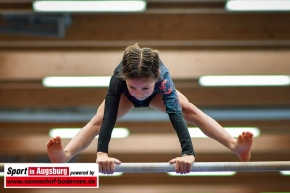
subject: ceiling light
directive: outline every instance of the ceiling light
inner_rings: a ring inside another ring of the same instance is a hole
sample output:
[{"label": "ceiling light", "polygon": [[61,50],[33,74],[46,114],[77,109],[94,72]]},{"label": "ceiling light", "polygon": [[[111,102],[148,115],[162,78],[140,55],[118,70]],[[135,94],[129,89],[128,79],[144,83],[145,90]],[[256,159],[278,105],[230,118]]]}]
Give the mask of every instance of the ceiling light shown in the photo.
[{"label": "ceiling light", "polygon": [[108,174],[110,175],[106,174],[103,174],[99,172],[99,176],[102,177],[114,177],[123,175],[123,172],[115,172],[112,174]]},{"label": "ceiling light", "polygon": [[34,11],[41,12],[141,12],[145,10],[146,8],[146,1],[140,0],[133,0],[129,1],[125,0],[118,0],[112,1],[108,0],[102,1],[92,1],[87,0],[81,1],[68,1],[70,0],[62,1],[52,1],[40,0],[38,1],[34,1],[33,3],[33,7]]},{"label": "ceiling light", "polygon": [[[52,137],[60,136],[62,138],[72,138],[82,129],[78,128],[54,128],[49,131],[49,136]],[[126,138],[129,134],[129,130],[125,128],[114,128],[112,134],[112,138]],[[98,138],[98,136],[95,137]]]},{"label": "ceiling light", "polygon": [[226,9],[230,11],[289,11],[290,9],[290,1],[288,0],[228,0],[226,5]]},{"label": "ceiling light", "polygon": [[187,174],[179,174],[175,172],[168,172],[168,175],[173,176],[232,176],[236,174],[236,172],[232,171],[228,171],[224,172],[191,172]]},{"label": "ceiling light", "polygon": [[237,76],[204,76],[200,77],[199,82],[200,86],[283,86],[290,85],[290,76],[282,75],[272,75],[274,76],[266,75],[259,75],[249,76],[243,75],[239,75]]},{"label": "ceiling light", "polygon": [[[224,127],[225,130],[233,137],[238,137],[242,132],[246,131],[250,132],[255,136],[253,137],[258,137],[260,134],[260,130],[258,128],[254,127]],[[188,129],[191,137],[194,138],[207,138],[207,137],[199,128],[189,127]]]},{"label": "ceiling light", "polygon": [[290,175],[290,171],[281,171],[280,173],[283,175]]},{"label": "ceiling light", "polygon": [[68,77],[56,76],[53,76],[49,77],[45,77],[42,82],[45,87],[108,87],[110,82],[111,76],[95,76],[97,77],[91,76],[82,77],[74,76]]}]

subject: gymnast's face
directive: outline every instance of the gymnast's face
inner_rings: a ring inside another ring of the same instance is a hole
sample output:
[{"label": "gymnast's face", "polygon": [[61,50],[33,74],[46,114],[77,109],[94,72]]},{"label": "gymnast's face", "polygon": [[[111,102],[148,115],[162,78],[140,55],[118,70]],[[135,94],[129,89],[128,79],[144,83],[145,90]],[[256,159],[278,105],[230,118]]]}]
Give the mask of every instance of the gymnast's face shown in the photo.
[{"label": "gymnast's face", "polygon": [[144,100],[152,94],[153,92],[156,81],[154,79],[150,78],[136,78],[132,79],[126,79],[127,86],[130,93],[133,96],[138,100]]}]

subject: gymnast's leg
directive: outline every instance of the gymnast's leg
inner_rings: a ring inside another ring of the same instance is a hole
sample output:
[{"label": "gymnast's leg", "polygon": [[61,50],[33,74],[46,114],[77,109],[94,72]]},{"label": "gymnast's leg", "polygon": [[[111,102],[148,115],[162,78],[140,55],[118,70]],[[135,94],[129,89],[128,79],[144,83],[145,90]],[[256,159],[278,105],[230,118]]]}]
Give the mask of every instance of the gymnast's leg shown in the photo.
[{"label": "gymnast's leg", "polygon": [[[253,134],[249,132],[244,132],[239,135],[237,139],[233,138],[224,128],[213,119],[204,113],[191,103],[188,100],[183,94],[178,91],[177,92],[180,103],[182,107],[182,111],[185,119],[187,123],[193,124],[197,126],[201,129],[203,133],[209,137],[214,139],[222,144],[235,153],[239,157],[241,161],[249,161],[251,156],[251,151]],[[160,94],[157,94],[150,104],[150,107],[161,111],[166,113],[166,110]]]},{"label": "gymnast's leg", "polygon": [[[49,140],[47,144],[47,152],[52,163],[66,163],[77,154],[87,148],[93,140],[99,133],[103,118],[105,102],[104,100],[103,103],[99,107],[96,114],[87,124],[87,125],[82,128],[67,145],[64,149],[62,139],[58,136]],[[118,119],[119,119],[129,112],[134,107],[132,103],[128,100],[126,96],[122,94],[121,96],[118,113]]]}]

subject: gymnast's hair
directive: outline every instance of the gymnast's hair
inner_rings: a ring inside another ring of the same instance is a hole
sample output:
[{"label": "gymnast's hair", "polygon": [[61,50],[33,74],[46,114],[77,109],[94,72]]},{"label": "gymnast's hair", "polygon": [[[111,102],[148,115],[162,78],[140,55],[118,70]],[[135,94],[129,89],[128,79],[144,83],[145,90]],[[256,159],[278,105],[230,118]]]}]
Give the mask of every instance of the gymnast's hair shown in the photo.
[{"label": "gymnast's hair", "polygon": [[142,77],[148,78],[152,78],[156,80],[159,79],[159,57],[158,52],[157,50],[153,50],[149,48],[140,48],[137,43],[135,44],[127,47],[125,50],[122,62],[122,75],[125,79],[144,78]]}]

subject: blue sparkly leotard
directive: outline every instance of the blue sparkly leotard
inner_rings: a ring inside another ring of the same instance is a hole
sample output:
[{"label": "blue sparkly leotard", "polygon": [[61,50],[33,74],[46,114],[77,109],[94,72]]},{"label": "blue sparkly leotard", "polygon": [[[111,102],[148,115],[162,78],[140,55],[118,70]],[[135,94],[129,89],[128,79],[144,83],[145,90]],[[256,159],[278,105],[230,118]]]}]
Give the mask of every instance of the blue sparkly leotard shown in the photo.
[{"label": "blue sparkly leotard", "polygon": [[104,152],[108,153],[108,146],[111,138],[111,134],[116,122],[120,98],[122,93],[133,103],[135,107],[148,107],[151,101],[157,93],[161,94],[168,114],[171,122],[178,136],[179,140],[181,144],[182,154],[190,154],[195,155],[195,154],[191,140],[186,123],[182,114],[182,110],[180,105],[175,87],[168,70],[160,60],[160,79],[156,82],[153,93],[149,97],[144,100],[140,101],[138,100],[130,94],[126,84],[126,81],[119,76],[118,76],[122,68],[121,62],[114,71],[114,75],[112,76],[107,94],[105,100],[105,108],[103,121],[100,132],[98,142],[98,152]]}]

